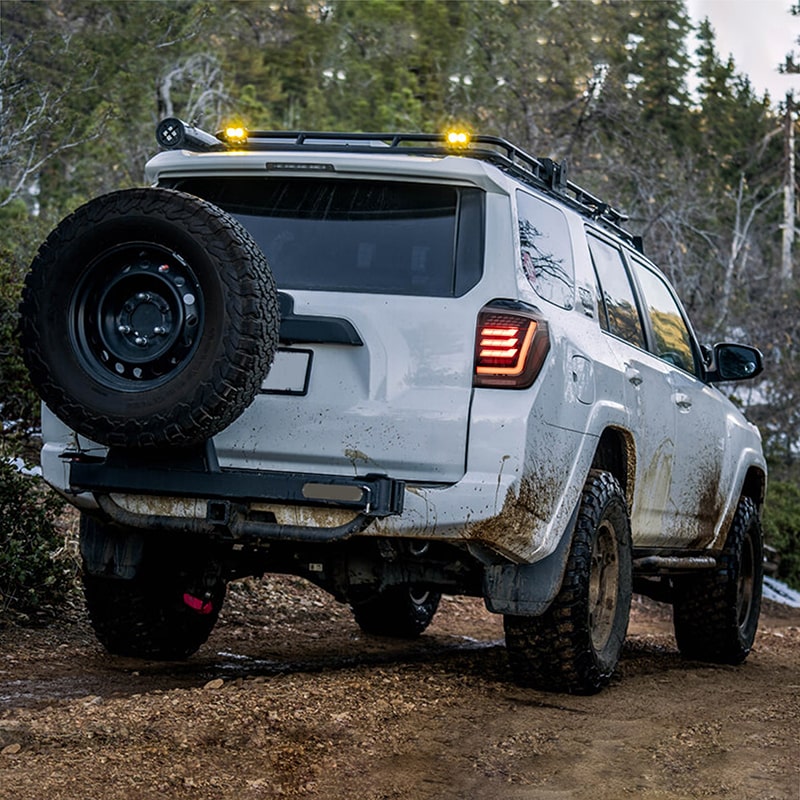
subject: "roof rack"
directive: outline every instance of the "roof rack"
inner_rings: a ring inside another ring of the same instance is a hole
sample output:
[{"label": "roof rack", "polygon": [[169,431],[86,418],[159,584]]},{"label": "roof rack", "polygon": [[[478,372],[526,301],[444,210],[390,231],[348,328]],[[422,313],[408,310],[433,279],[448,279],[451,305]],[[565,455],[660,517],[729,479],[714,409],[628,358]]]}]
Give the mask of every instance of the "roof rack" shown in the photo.
[{"label": "roof rack", "polygon": [[221,151],[249,151],[304,150],[318,152],[340,152],[344,149],[354,153],[384,154],[389,150],[406,155],[446,156],[455,155],[488,161],[523,182],[536,188],[555,195],[588,218],[602,222],[620,236],[641,250],[639,240],[621,226],[629,217],[568,179],[566,162],[534,157],[503,138],[485,135],[471,135],[468,144],[450,145],[445,134],[413,133],[356,133],[301,131],[242,130],[240,136],[228,137],[223,131],[213,135],[175,118],[166,118],[157,126],[156,139],[164,149],[184,149],[198,152]]}]

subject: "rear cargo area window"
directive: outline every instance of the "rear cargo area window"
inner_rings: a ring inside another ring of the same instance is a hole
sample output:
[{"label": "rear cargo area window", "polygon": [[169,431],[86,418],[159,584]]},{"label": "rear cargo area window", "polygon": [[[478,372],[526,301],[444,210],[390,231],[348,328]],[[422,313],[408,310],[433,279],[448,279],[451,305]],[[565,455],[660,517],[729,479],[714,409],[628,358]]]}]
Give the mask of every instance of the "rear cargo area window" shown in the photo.
[{"label": "rear cargo area window", "polygon": [[518,215],[518,229],[523,272],[536,293],[545,300],[566,309],[572,308],[574,293],[574,270],[570,236],[566,219],[562,211],[525,192],[517,191]]},{"label": "rear cargo area window", "polygon": [[188,178],[169,181],[171,187],[203,197],[235,216],[249,231],[265,253],[280,288],[435,296],[461,296],[480,280],[483,260],[483,192],[476,188],[371,180],[284,178],[226,178],[222,180],[211,178]]}]

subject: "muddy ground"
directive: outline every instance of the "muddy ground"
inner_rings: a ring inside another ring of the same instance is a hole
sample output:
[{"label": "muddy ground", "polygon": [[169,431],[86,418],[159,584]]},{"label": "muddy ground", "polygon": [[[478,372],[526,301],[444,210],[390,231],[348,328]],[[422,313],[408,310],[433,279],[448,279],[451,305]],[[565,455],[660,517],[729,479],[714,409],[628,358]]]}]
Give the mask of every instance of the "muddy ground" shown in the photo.
[{"label": "muddy ground", "polygon": [[768,603],[754,651],[743,667],[729,668],[682,661],[675,647],[668,609],[637,598],[619,673],[607,691],[592,697],[556,695],[516,687],[508,675],[501,621],[473,599],[445,598],[431,629],[416,643],[398,643],[362,635],[345,608],[297,578],[273,577],[232,586],[223,615],[208,643],[187,663],[158,664],[111,657],[96,643],[80,607],[65,610],[61,620],[37,627],[6,625],[0,630],[0,799],[5,800],[147,800],[154,798],[245,800],[252,798],[479,800],[527,798],[589,800],[715,798],[800,800],[800,612]]}]

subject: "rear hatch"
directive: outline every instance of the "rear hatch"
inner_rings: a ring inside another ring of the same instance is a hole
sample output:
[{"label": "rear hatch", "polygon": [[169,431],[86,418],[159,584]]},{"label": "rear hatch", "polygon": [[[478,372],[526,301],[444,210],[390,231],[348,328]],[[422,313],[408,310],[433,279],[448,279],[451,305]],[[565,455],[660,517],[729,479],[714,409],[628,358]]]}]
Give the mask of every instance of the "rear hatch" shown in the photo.
[{"label": "rear hatch", "polygon": [[381,473],[409,481],[450,483],[459,480],[465,469],[476,316],[480,301],[465,297],[482,277],[485,194],[479,188],[398,180],[331,177],[324,175],[173,178],[163,184],[204,197],[228,211],[243,223],[266,253],[280,292],[282,314],[281,347],[260,395],[240,419],[214,439],[222,467],[354,475]]}]

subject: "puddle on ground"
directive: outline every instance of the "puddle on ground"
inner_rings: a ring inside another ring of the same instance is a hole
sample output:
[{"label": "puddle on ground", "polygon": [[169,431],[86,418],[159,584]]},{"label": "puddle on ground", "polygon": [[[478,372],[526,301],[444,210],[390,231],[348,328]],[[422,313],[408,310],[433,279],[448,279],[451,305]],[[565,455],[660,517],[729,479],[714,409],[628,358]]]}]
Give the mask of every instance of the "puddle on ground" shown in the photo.
[{"label": "puddle on ground", "polygon": [[[368,637],[355,638],[345,654],[340,645],[329,652],[318,649],[299,658],[278,655],[268,658],[225,650],[203,655],[204,651],[184,662],[158,662],[111,656],[105,653],[77,656],[66,661],[51,661],[40,675],[4,680],[0,672],[0,711],[18,707],[40,707],[90,696],[109,698],[177,689],[201,688],[211,679],[223,677],[227,680],[306,672],[313,673],[394,664],[433,663],[450,655],[488,651],[503,647],[504,640],[481,640],[466,636],[423,637],[412,642]],[[34,662],[30,666],[34,672],[42,664]]]}]

